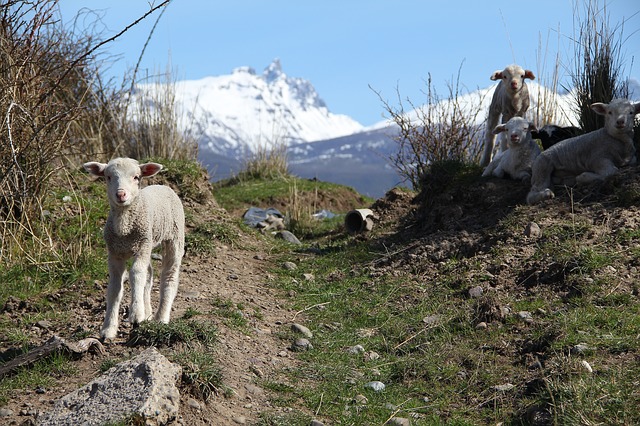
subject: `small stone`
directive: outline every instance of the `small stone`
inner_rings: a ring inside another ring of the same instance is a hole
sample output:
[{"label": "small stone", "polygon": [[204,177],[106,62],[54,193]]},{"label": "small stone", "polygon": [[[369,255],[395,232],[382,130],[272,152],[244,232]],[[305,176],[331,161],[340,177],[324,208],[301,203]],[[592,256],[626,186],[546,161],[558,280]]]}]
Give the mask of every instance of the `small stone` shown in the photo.
[{"label": "small stone", "polygon": [[587,371],[590,373],[594,372],[593,371],[592,367],[590,365],[586,360],[582,360],[581,363],[581,364],[585,369]]},{"label": "small stone", "polygon": [[6,417],[11,416],[14,414],[13,410],[6,408],[0,408],[0,417]]},{"label": "small stone", "polygon": [[311,343],[308,339],[304,338],[299,338],[294,341],[294,342],[291,348],[294,351],[298,352],[307,351],[313,349],[313,347]]},{"label": "small stone", "polygon": [[506,384],[494,386],[493,388],[498,391],[503,392],[505,392],[513,389],[516,386],[510,383],[506,383]]},{"label": "small stone", "polygon": [[533,321],[533,317],[531,313],[527,311],[521,311],[519,312],[518,313],[518,317],[522,320],[529,323]]},{"label": "small stone", "polygon": [[282,230],[284,231],[279,231],[275,233],[275,237],[278,238],[282,239],[288,242],[293,244],[300,245],[302,244],[298,238],[292,233],[290,231]]},{"label": "small stone", "polygon": [[295,263],[288,261],[287,261],[282,264],[282,265],[285,269],[290,270],[295,270],[297,269],[297,265]]},{"label": "small stone", "polygon": [[366,361],[374,361],[380,359],[381,356],[376,352],[374,351],[370,351],[366,353],[364,357]]},{"label": "small stone", "polygon": [[310,426],[326,426],[321,421],[314,419],[313,419],[310,424]]},{"label": "small stone", "polygon": [[539,238],[542,234],[542,232],[538,224],[534,222],[530,222],[525,228],[524,232],[525,236],[532,238]]},{"label": "small stone", "polygon": [[487,323],[485,322],[481,322],[477,324],[475,328],[478,330],[483,330],[487,329]]},{"label": "small stone", "polygon": [[234,417],[233,420],[236,424],[240,424],[242,425],[246,424],[246,417],[242,416],[236,416],[238,417]]},{"label": "small stone", "polygon": [[380,392],[384,390],[385,388],[385,384],[379,381],[372,381],[365,384],[364,387],[367,388],[371,389],[376,392]]},{"label": "small stone", "polygon": [[425,317],[422,321],[427,325],[433,325],[437,324],[440,320],[441,316],[437,314],[436,314]]},{"label": "small stone", "polygon": [[292,324],[291,328],[294,332],[302,334],[306,337],[308,338],[312,338],[313,337],[313,333],[306,327],[300,324],[296,323]]},{"label": "small stone", "polygon": [[37,327],[43,329],[48,329],[52,327],[52,323],[50,321],[46,320],[41,320],[36,323],[36,325]]},{"label": "small stone", "polygon": [[481,286],[477,286],[470,289],[469,289],[468,293],[471,298],[478,298],[482,296],[483,292],[483,288]]},{"label": "small stone", "polygon": [[187,402],[187,405],[192,408],[196,410],[201,410],[201,406],[199,402],[192,398],[189,398]]},{"label": "small stone", "polygon": [[385,426],[410,426],[410,419],[398,417],[394,417],[390,419],[385,423]]},{"label": "small stone", "polygon": [[309,273],[304,273],[303,276],[304,280],[308,281],[312,281],[316,278],[315,277],[313,274]]},{"label": "small stone", "polygon": [[575,355],[579,355],[583,354],[589,350],[591,349],[587,344],[583,343],[580,343],[575,345],[571,348],[570,352]]},{"label": "small stone", "polygon": [[361,394],[359,394],[354,398],[354,402],[359,405],[366,405],[368,402],[368,398],[365,396]]},{"label": "small stone", "polygon": [[62,198],[62,200],[63,202],[68,203],[72,201],[72,197],[68,195],[67,195]]},{"label": "small stone", "polygon": [[348,353],[352,354],[356,354],[363,353],[365,350],[363,346],[358,344],[358,345],[353,346],[348,348],[347,351]]}]

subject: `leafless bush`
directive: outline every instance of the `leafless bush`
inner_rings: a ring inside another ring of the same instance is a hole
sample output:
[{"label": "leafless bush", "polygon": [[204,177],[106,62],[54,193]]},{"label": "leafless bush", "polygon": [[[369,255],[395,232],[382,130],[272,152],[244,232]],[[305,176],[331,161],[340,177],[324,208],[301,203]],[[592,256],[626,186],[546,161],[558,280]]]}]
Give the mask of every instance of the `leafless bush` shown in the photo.
[{"label": "leafless bush", "polygon": [[393,107],[378,94],[391,120],[397,127],[397,134],[394,138],[398,145],[398,149],[389,159],[393,167],[417,190],[421,189],[429,170],[434,164],[448,162],[472,163],[477,161],[481,146],[480,142],[482,137],[481,126],[477,125],[484,95],[479,92],[465,95],[460,90],[459,71],[455,84],[448,84],[449,96],[445,98],[440,97],[433,86],[430,73],[427,80],[426,103],[416,108],[411,100],[407,99],[411,112],[406,111],[398,91],[398,107]]}]

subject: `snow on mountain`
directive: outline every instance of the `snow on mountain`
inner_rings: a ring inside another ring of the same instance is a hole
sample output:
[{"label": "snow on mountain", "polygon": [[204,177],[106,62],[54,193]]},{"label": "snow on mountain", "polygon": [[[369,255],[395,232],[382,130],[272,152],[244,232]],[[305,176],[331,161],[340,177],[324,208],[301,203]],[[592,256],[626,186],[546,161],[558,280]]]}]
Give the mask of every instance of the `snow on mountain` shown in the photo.
[{"label": "snow on mountain", "polygon": [[[362,125],[348,116],[331,113],[310,82],[301,78],[288,77],[282,70],[280,62],[277,58],[259,75],[250,67],[238,67],[229,75],[209,77],[198,80],[187,80],[176,83],[176,103],[182,111],[185,121],[196,135],[200,135],[200,149],[235,158],[242,157],[259,149],[283,143],[287,145],[334,138],[358,132],[364,129]],[[139,86],[141,90],[150,90],[154,85]]]}]

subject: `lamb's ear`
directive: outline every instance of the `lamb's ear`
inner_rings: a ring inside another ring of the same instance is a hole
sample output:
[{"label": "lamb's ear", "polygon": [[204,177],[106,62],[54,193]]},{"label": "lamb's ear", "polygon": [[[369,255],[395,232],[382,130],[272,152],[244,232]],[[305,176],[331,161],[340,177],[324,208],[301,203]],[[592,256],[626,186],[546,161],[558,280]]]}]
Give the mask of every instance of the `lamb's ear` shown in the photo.
[{"label": "lamb's ear", "polygon": [[535,78],[535,76],[533,72],[529,70],[525,70],[525,74],[524,77],[525,79],[529,79],[534,80]]},{"label": "lamb's ear", "polygon": [[163,165],[156,163],[144,163],[146,164],[141,164],[140,167],[142,173],[142,177],[148,177],[153,176],[163,169]]},{"label": "lamb's ear", "polygon": [[534,123],[532,122],[530,122],[527,130],[530,132],[533,132],[538,130]]},{"label": "lamb's ear", "polygon": [[88,162],[83,164],[83,168],[88,172],[93,175],[102,177],[104,176],[104,172],[107,165],[107,164],[96,162]]},{"label": "lamb's ear", "polygon": [[603,103],[594,103],[591,105],[591,109],[600,115],[606,115],[608,110],[608,105]]},{"label": "lamb's ear", "polygon": [[640,102],[636,102],[638,103],[633,104],[635,114],[640,114]]},{"label": "lamb's ear", "polygon": [[493,80],[493,81],[502,79],[503,76],[502,71],[503,70],[497,70],[491,75],[490,79]]},{"label": "lamb's ear", "polygon": [[498,124],[493,130],[493,134],[497,134],[496,135],[502,132],[506,131],[506,125],[504,124]]}]

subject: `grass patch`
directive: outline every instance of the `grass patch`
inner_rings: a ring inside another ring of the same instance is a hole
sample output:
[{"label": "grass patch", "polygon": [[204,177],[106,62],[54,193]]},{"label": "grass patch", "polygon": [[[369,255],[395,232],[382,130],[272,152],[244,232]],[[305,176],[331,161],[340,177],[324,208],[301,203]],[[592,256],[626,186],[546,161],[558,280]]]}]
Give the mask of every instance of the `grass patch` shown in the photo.
[{"label": "grass patch", "polygon": [[177,343],[181,343],[188,346],[195,343],[199,343],[208,346],[214,344],[217,338],[217,331],[215,326],[211,323],[179,318],[167,324],[154,321],[145,321],[140,323],[138,327],[133,329],[130,335],[129,344],[135,346],[144,346],[171,347]]},{"label": "grass patch", "polygon": [[216,360],[212,354],[206,352],[195,350],[189,350],[173,355],[173,360],[182,366],[183,370],[182,375],[183,384],[186,385],[190,393],[196,397],[206,402],[214,395],[223,395],[229,397],[232,391],[224,386],[222,372],[218,365]]}]

